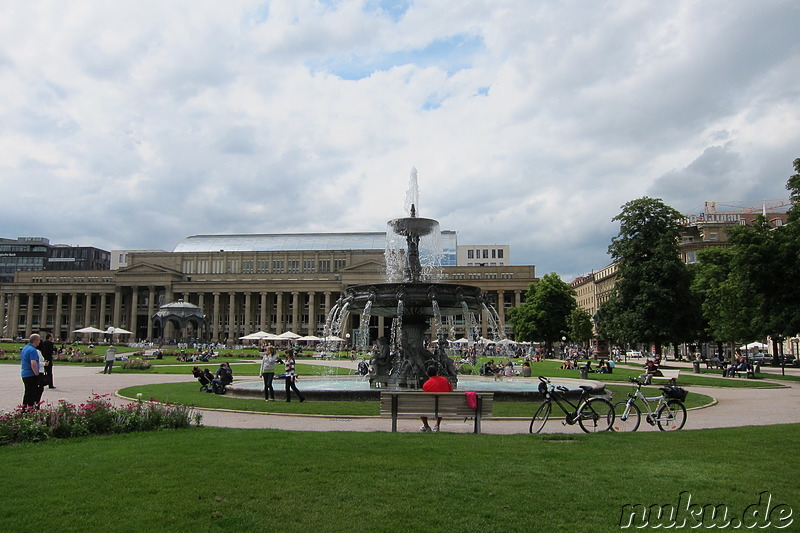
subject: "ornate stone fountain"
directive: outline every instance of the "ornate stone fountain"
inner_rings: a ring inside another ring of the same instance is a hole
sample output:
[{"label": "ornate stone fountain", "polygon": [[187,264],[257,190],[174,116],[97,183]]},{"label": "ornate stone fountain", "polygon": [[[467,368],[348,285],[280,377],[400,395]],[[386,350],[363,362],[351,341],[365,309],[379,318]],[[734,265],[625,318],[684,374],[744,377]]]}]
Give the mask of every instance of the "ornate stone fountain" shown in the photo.
[{"label": "ornate stone fountain", "polygon": [[[400,251],[387,248],[387,278],[392,279],[392,272],[402,272],[402,281],[347,287],[332,311],[326,329],[335,334],[336,324],[340,328],[349,313],[361,314],[361,323],[368,325],[372,315],[392,318],[392,334],[390,339],[378,338],[378,351],[371,360],[370,384],[374,387],[386,387],[419,388],[429,365],[437,366],[440,374],[447,377],[456,388],[457,376],[453,363],[445,353],[447,342],[444,321],[447,316],[462,315],[469,331],[475,316],[483,310],[490,311],[485,304],[479,287],[445,283],[426,273],[420,259],[420,238],[431,235],[440,236],[438,221],[416,217],[416,202],[411,200],[409,217],[395,219],[388,222],[387,243],[397,236],[405,239],[405,249]],[[433,353],[425,348],[425,333],[431,325],[430,320],[435,318],[437,342]],[[412,198],[416,189],[416,171],[412,171],[410,194]],[[403,265],[391,264],[399,260]]]}]

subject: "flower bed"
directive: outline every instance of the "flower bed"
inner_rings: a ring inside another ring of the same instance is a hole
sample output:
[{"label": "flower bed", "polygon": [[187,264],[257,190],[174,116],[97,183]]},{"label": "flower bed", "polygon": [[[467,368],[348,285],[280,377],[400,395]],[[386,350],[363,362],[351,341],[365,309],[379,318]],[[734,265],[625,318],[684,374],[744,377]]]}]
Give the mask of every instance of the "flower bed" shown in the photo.
[{"label": "flower bed", "polygon": [[29,442],[37,442],[57,438],[65,438],[99,434],[124,433],[136,431],[151,431],[165,429],[187,428],[194,424],[199,427],[202,417],[201,413],[195,413],[189,406],[149,403],[140,400],[117,407],[113,405],[106,395],[93,394],[88,401],[77,406],[62,400],[56,405],[41,403],[39,409],[26,408],[22,406],[17,407],[14,411],[0,415],[0,445]]}]

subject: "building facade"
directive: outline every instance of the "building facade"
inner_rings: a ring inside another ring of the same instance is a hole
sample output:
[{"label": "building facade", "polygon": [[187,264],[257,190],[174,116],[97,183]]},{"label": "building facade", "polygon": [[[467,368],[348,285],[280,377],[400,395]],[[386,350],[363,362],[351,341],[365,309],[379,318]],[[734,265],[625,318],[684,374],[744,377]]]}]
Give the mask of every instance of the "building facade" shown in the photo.
[{"label": "building facade", "polygon": [[99,270],[107,270],[110,266],[110,252],[93,247],[73,246],[59,244],[51,245],[49,239],[41,237],[20,237],[16,239],[0,238],[0,283],[7,283],[13,281],[15,272],[26,271]]},{"label": "building facade", "polygon": [[[116,270],[47,272],[17,272],[13,282],[0,284],[0,310],[4,310],[1,324],[4,337],[24,337],[39,331],[53,332],[58,339],[71,339],[75,329],[93,325],[101,330],[113,326],[132,331],[135,338],[148,340],[193,338],[230,343],[242,336],[261,330],[279,334],[289,330],[301,335],[323,335],[329,311],[347,286],[384,282],[385,273],[384,248],[385,234],[351,233],[341,234],[194,236],[183,240],[173,252],[128,252],[127,265]],[[450,266],[442,267],[442,281],[481,287],[488,304],[496,308],[504,329],[507,309],[522,302],[529,285],[536,281],[534,266]],[[153,317],[162,304],[180,300],[200,306],[207,318],[205,331],[171,331],[169,325],[162,331],[154,325]],[[370,332],[372,338],[389,333],[390,319],[372,316]],[[357,316],[351,316],[344,328],[344,335],[360,327]],[[482,316],[483,336],[490,336],[488,317]],[[456,334],[465,334],[463,322],[456,321]]]},{"label": "building facade", "polygon": [[459,245],[457,248],[457,265],[462,266],[503,266],[511,264],[510,251],[510,246],[506,245]]}]

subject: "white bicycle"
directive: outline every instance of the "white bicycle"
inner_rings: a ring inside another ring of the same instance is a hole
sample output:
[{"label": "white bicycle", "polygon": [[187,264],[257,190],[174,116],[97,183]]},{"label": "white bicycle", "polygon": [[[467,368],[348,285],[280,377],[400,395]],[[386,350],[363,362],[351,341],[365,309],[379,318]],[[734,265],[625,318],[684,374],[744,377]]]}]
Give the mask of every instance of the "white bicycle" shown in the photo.
[{"label": "white bicycle", "polygon": [[[614,416],[613,430],[619,432],[635,432],[639,428],[642,418],[642,411],[636,402],[640,399],[647,412],[645,419],[648,424],[657,426],[662,431],[673,431],[682,429],[686,423],[687,412],[683,403],[688,393],[682,388],[674,386],[661,387],[662,395],[654,397],[647,397],[641,392],[642,382],[634,378],[628,378],[635,386],[635,391],[628,394],[628,399],[614,404]],[[651,404],[655,404],[655,408],[651,408]]]}]

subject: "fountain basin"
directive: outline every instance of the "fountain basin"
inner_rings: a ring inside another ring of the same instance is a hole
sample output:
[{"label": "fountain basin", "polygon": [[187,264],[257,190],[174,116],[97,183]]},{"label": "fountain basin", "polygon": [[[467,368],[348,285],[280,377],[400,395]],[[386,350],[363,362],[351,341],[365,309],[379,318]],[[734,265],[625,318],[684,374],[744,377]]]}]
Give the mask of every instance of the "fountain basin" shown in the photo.
[{"label": "fountain basin", "polygon": [[360,285],[348,287],[345,292],[351,311],[363,311],[371,300],[371,316],[396,317],[398,308],[398,300],[403,302],[403,317],[416,315],[430,317],[434,316],[433,301],[437,301],[441,315],[458,315],[464,313],[464,303],[471,312],[479,312],[483,304],[482,290],[478,287],[464,285],[437,283],[418,283],[406,282],[369,285]]},{"label": "fountain basin", "polygon": [[[370,388],[369,380],[361,376],[331,376],[329,377],[303,377],[297,383],[300,390],[308,400],[321,401],[378,401],[382,390],[409,390],[396,387]],[[463,375],[459,377],[456,392],[462,391],[493,392],[496,401],[525,401],[538,402],[544,398],[538,391],[539,379],[516,377],[496,381],[492,378],[486,377]],[[261,380],[235,382],[226,389],[233,396],[263,398],[264,386]],[[577,398],[581,391],[577,388],[581,385],[597,385],[595,381],[563,378],[553,381],[553,385],[562,385],[570,389],[569,397]],[[284,399],[284,380],[276,379],[274,383],[276,398]]]}]

